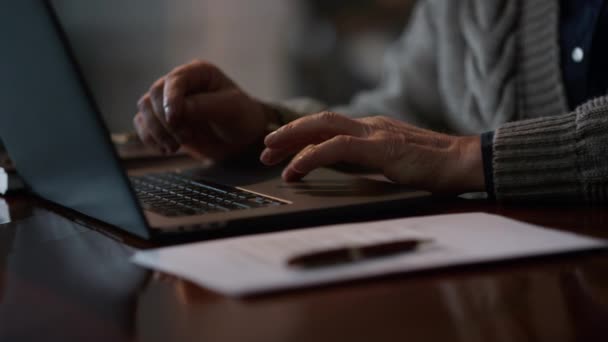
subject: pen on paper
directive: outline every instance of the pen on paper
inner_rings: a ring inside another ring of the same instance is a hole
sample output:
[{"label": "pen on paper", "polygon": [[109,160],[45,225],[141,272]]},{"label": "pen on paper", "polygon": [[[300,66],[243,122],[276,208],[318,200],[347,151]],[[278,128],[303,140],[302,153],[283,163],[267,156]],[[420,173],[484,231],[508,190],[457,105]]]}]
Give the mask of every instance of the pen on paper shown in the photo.
[{"label": "pen on paper", "polygon": [[299,254],[287,260],[287,266],[299,269],[310,269],[357,262],[359,261],[384,257],[413,252],[417,250],[421,245],[431,243],[432,239],[406,239],[402,240],[366,245],[357,245],[347,246]]}]

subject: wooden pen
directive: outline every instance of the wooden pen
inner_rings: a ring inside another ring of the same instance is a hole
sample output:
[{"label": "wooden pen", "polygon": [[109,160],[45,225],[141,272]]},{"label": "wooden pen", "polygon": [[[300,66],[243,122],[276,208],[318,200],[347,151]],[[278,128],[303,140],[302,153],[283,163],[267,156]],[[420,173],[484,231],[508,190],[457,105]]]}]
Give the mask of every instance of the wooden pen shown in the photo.
[{"label": "wooden pen", "polygon": [[382,257],[391,256],[397,254],[412,252],[418,249],[420,245],[432,242],[430,239],[407,239],[401,240],[385,242],[367,245],[360,245],[340,247],[324,250],[305,253],[294,256],[287,261],[287,266],[302,269],[309,269],[356,262],[358,261]]}]

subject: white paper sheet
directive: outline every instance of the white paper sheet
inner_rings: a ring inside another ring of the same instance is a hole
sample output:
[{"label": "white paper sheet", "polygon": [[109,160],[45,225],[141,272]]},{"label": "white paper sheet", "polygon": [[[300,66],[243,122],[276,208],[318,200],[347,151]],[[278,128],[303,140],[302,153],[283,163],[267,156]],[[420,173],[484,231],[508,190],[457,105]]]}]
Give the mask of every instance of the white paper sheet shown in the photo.
[{"label": "white paper sheet", "polygon": [[[313,228],[205,242],[138,252],[132,260],[139,265],[182,277],[199,285],[227,295],[241,296],[276,290],[309,286],[388,274],[415,271],[455,265],[486,262],[514,258],[576,251],[607,246],[605,241],[539,227],[498,216],[481,213],[472,213],[399,219]],[[296,270],[285,265],[289,257],[305,252],[332,247],[354,244],[366,244],[412,237],[417,238],[433,239],[432,243],[422,246],[418,251],[344,265],[333,266],[309,270]]]},{"label": "white paper sheet", "polygon": [[0,225],[8,223],[12,222],[11,221],[10,210],[8,205],[6,201],[2,198],[0,198]]},{"label": "white paper sheet", "polygon": [[5,168],[0,167],[0,195],[4,195],[6,192],[8,188],[8,176],[4,169]]}]

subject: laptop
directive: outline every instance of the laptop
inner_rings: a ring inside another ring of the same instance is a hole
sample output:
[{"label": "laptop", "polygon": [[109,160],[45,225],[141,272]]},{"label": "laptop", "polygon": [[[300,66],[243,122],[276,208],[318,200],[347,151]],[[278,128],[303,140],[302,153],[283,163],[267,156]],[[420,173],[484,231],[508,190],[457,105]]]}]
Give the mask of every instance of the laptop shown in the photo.
[{"label": "laptop", "polygon": [[50,2],[37,0],[22,0],[3,3],[0,8],[0,39],[2,46],[0,57],[0,74],[2,78],[0,89],[0,135],[19,173],[33,193],[47,200],[145,239],[193,238],[201,239],[260,232],[275,229],[300,226],[311,219],[324,220],[348,219],[358,213],[390,207],[406,208],[430,195],[426,192],[415,191],[387,182],[374,180],[327,168],[314,171],[301,182],[285,183],[280,178],[280,168],[269,168],[252,161],[234,162],[191,170],[162,170],[149,174],[129,174],[124,170],[106,127],[77,64],[65,35]]}]

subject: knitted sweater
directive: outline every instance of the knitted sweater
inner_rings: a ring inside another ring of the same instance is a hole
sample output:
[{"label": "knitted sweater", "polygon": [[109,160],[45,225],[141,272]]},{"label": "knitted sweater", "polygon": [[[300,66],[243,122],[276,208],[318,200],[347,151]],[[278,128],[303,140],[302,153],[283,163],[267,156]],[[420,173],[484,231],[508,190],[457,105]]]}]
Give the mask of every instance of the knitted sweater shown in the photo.
[{"label": "knitted sweater", "polygon": [[[377,88],[357,95],[349,104],[331,109],[355,117],[378,115],[391,116],[419,126],[454,134],[477,134],[495,129],[493,149],[494,191],[499,200],[528,200],[532,199],[602,201],[608,201],[608,96],[593,99],[569,113],[560,69],[558,37],[559,0],[419,0],[409,26],[402,36],[388,52],[384,62],[385,70],[383,80]],[[307,98],[276,104],[286,120],[327,109],[322,103]]]}]

